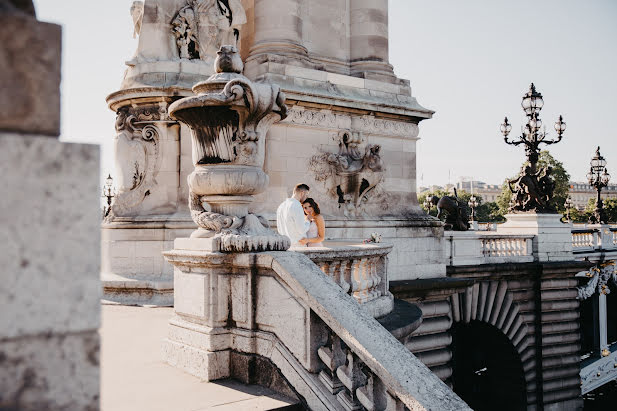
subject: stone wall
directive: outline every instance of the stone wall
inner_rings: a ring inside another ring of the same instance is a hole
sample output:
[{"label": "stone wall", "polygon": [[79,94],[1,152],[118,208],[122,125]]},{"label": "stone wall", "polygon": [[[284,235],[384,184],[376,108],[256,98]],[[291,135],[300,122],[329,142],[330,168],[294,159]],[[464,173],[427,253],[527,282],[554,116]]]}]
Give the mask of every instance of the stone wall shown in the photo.
[{"label": "stone wall", "polygon": [[491,264],[472,266],[448,267],[448,278],[411,281],[399,281],[391,283],[391,291],[395,296],[418,305],[423,310],[423,323],[412,335],[406,346],[435,373],[452,386],[452,330],[454,324],[476,321],[488,324],[507,336],[521,361],[525,380],[528,409],[541,409],[541,404],[547,409],[574,409],[580,405],[580,361],[579,302],[576,298],[576,287],[578,283],[574,275],[589,264],[571,261],[560,263]]},{"label": "stone wall", "polygon": [[3,194],[0,198],[0,241],[3,245],[0,261],[1,266],[0,305],[4,313],[0,317],[0,409],[36,410],[49,409],[94,410],[99,409],[99,363],[100,283],[98,276],[100,261],[100,232],[99,147],[94,145],[61,143],[55,138],[59,131],[59,100],[61,28],[56,25],[39,22],[34,18],[17,10],[0,15],[0,37],[5,39],[0,58],[2,89],[0,116],[0,170],[3,180]]}]

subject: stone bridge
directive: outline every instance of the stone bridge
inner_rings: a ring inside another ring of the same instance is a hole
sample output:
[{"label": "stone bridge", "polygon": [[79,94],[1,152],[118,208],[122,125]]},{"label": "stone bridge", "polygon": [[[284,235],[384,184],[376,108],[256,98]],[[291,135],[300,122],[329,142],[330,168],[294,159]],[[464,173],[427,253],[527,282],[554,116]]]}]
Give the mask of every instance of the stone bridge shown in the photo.
[{"label": "stone bridge", "polygon": [[[473,408],[492,403],[508,403],[519,409],[575,409],[581,402],[580,396],[616,378],[614,347],[608,343],[615,340],[614,319],[611,315],[607,324],[607,295],[610,291],[608,281],[615,278],[614,265],[594,269],[594,264],[617,258],[617,229],[605,226],[572,230],[572,259],[568,261],[537,261],[533,248],[533,236],[487,232],[445,233],[446,242],[447,278],[392,281],[389,288],[395,297],[418,305],[423,313],[423,321],[405,345]],[[583,296],[585,287],[590,290]]]}]

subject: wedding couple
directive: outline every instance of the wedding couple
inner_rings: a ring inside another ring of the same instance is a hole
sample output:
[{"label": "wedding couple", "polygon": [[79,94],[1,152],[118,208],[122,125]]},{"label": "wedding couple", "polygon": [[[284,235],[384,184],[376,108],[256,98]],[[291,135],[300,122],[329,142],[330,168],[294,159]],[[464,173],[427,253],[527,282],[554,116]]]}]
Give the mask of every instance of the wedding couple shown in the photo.
[{"label": "wedding couple", "polygon": [[309,186],[305,184],[298,184],[294,188],[292,197],[285,200],[277,209],[277,229],[279,234],[284,235],[290,238],[292,247],[323,247],[323,242],[325,235],[325,221],[320,212],[319,206],[313,199],[308,197],[309,193]]}]

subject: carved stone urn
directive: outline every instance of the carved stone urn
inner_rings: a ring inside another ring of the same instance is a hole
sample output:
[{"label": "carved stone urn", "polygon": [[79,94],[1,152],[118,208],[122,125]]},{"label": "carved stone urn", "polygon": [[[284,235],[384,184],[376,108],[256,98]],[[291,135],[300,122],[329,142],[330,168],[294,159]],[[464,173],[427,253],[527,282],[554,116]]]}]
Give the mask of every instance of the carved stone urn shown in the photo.
[{"label": "carved stone urn", "polygon": [[212,249],[231,252],[281,250],[286,250],[290,245],[289,239],[268,229],[266,220],[247,211],[254,195],[264,191],[269,181],[268,175],[263,171],[266,132],[274,122],[285,118],[287,109],[284,95],[276,85],[252,82],[242,74],[243,63],[235,46],[222,46],[215,61],[216,73],[207,80],[194,85],[193,92],[198,95],[181,99],[170,105],[169,110],[170,116],[188,125],[192,136],[192,158],[196,169],[188,176],[189,194],[189,205],[192,218],[199,228],[190,237],[212,238]]}]

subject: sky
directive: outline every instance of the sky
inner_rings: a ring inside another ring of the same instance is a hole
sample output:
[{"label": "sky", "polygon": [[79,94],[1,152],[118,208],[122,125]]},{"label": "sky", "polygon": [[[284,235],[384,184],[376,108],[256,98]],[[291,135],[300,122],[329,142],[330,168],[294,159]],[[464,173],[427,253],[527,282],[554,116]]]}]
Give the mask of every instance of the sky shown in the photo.
[{"label": "sky", "polygon": [[[389,0],[390,61],[397,76],[410,80],[413,94],[420,104],[436,112],[432,119],[421,122],[417,153],[417,185],[442,185],[465,177],[495,185],[516,174],[525,158],[523,148],[506,145],[498,128],[506,115],[513,126],[510,137],[516,138],[526,119],[519,103],[532,81],[543,95],[545,104],[540,116],[551,136],[555,136],[553,125],[561,113],[568,126],[560,143],[548,147],[555,158],[563,162],[573,181],[584,181],[596,146],[600,146],[609,170],[617,182],[617,131],[614,126],[617,110],[617,0],[464,0]],[[81,1],[73,0],[34,0],[38,19],[63,25],[62,94],[62,117],[61,140],[101,144],[101,174],[113,173],[112,141],[114,134],[115,113],[108,109],[105,97],[119,88],[125,68],[137,45],[129,12],[132,0]]]}]

